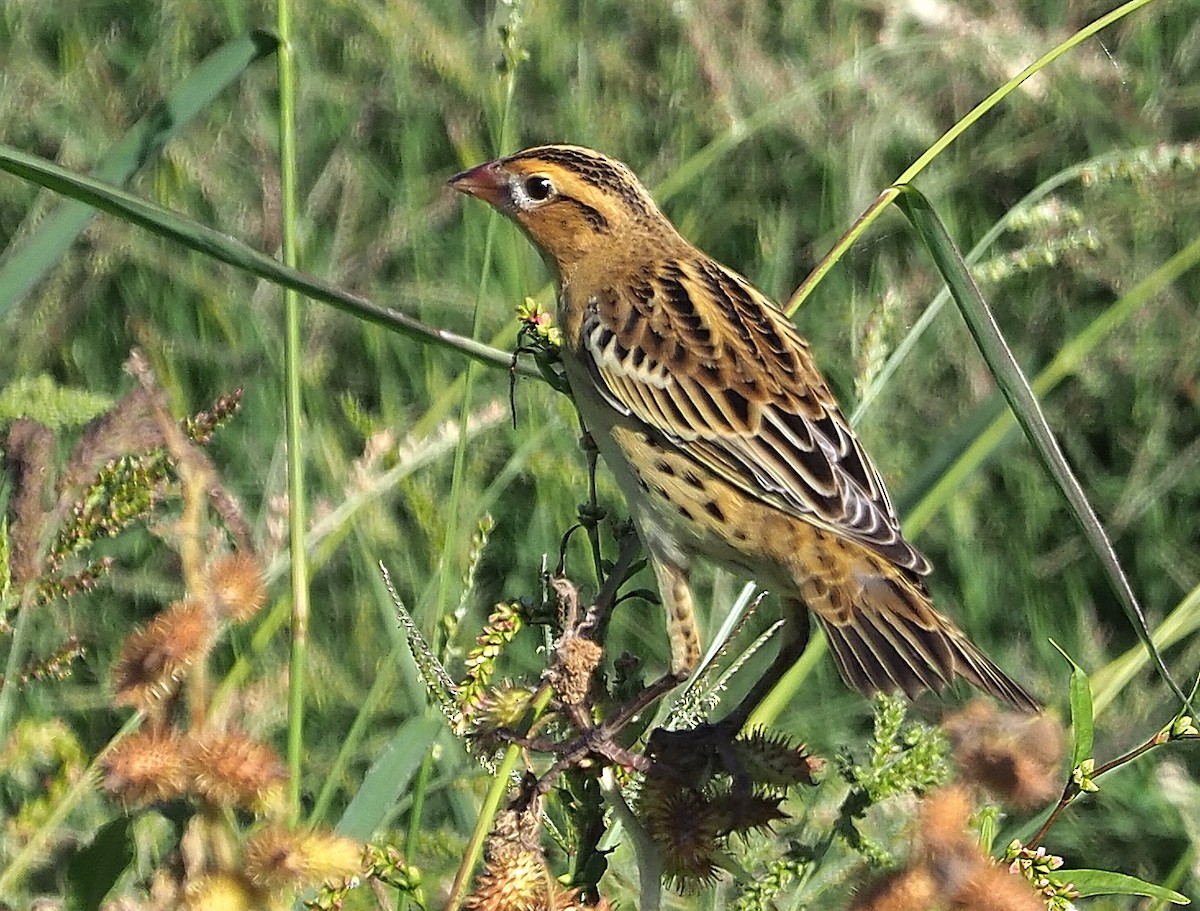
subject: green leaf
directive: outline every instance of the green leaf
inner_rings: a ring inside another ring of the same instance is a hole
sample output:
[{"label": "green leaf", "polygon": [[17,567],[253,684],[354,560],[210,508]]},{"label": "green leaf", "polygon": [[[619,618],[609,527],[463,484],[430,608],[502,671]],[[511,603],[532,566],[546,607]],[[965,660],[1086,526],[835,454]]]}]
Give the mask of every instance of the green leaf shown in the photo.
[{"label": "green leaf", "polygon": [[1151,637],[1142,608],[1117,558],[1111,542],[1077,479],[1071,470],[1036,398],[962,258],[940,219],[926,198],[910,185],[898,186],[897,204],[916,229],[944,279],[989,369],[1031,445],[1059,490],[1101,564],[1131,624],[1154,661],[1159,674],[1181,701],[1190,708],[1190,701],[1173,678]]},{"label": "green leaf", "polygon": [[1186,896],[1165,887],[1153,884],[1125,874],[1095,869],[1061,869],[1055,872],[1055,878],[1064,883],[1071,883],[1081,897],[1109,894],[1140,895],[1180,905],[1191,904]]},{"label": "green leaf", "polygon": [[123,815],[103,826],[89,844],[74,854],[67,863],[66,878],[66,908],[70,911],[95,911],[133,860],[133,844],[130,818]]},{"label": "green leaf", "polygon": [[[122,186],[147,162],[153,158],[225,89],[236,81],[252,63],[276,51],[278,40],[267,32],[256,30],[229,41],[201,63],[183,83],[155,106],[105,155],[92,173],[96,179]],[[80,202],[65,202],[39,225],[20,247],[9,249],[0,264],[0,317],[17,304],[60,259],[96,214],[94,209]]]},{"label": "green leaf", "polygon": [[1070,703],[1073,731],[1072,768],[1078,767],[1086,759],[1092,756],[1094,737],[1094,718],[1091,688],[1089,679],[1085,671],[1051,638],[1051,643],[1071,667],[1070,690]]},{"label": "green leaf", "polygon": [[435,717],[424,716],[411,719],[400,726],[384,751],[375,761],[367,772],[363,782],[336,827],[338,834],[361,840],[368,840],[409,784],[424,758],[433,747],[433,743],[445,721]]}]

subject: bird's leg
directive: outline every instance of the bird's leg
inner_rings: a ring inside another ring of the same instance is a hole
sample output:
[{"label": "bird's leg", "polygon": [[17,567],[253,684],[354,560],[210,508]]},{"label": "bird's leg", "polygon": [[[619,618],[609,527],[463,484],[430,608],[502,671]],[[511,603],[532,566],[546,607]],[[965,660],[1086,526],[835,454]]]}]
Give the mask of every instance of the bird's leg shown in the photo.
[{"label": "bird's leg", "polygon": [[688,576],[686,567],[658,552],[651,545],[652,561],[666,615],[666,624],[672,657],[670,673],[652,686],[657,686],[670,677],[677,683],[686,680],[698,666],[701,656],[701,647],[693,603],[688,583]]}]

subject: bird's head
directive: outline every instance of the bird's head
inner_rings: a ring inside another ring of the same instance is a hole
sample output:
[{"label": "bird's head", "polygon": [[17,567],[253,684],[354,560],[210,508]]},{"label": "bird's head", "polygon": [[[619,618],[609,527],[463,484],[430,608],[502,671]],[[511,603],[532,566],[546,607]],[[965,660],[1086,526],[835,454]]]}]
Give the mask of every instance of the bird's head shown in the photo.
[{"label": "bird's head", "polygon": [[517,223],[564,278],[589,255],[601,251],[621,250],[645,235],[655,235],[676,234],[629,167],[592,150],[569,145],[550,145],[532,148],[476,167],[451,178],[448,185],[459,191],[484,200]]}]

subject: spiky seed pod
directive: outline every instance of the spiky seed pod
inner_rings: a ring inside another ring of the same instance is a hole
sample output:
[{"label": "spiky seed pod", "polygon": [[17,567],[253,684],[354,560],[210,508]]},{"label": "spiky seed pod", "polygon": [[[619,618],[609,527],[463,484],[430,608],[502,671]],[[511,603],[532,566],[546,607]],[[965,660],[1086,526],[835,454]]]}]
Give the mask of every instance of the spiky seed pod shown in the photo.
[{"label": "spiky seed pod", "polygon": [[243,871],[248,880],[257,888],[270,893],[280,893],[318,885],[328,880],[337,881],[361,873],[364,848],[358,842],[323,831],[295,832],[276,826],[269,826],[251,835],[247,841],[243,856]]},{"label": "spiky seed pod", "polygon": [[475,888],[463,905],[470,911],[551,911],[556,908],[563,890],[548,870],[542,851],[517,848],[489,856],[475,883]]},{"label": "spiky seed pod", "polygon": [[206,657],[214,642],[215,630],[211,614],[204,605],[190,600],[177,602],[154,618],[145,626],[130,634],[125,641],[113,669],[115,704],[150,710],[160,701],[173,693],[189,668]]},{"label": "spiky seed pod", "polygon": [[281,802],[287,771],[274,749],[241,732],[202,735],[191,739],[189,755],[190,788],[193,792],[216,806],[226,808],[236,807],[264,813]]},{"label": "spiky seed pod", "polygon": [[786,788],[800,784],[811,785],[816,784],[815,777],[823,767],[823,760],[808,754],[803,744],[793,746],[785,735],[768,732],[760,727],[747,736],[737,738],[733,744],[735,761],[740,764],[742,772],[758,786],[773,788]]},{"label": "spiky seed pod", "polygon": [[265,898],[262,893],[242,877],[227,872],[205,876],[187,886],[183,908],[187,911],[252,911],[263,907]]},{"label": "spiky seed pod", "polygon": [[601,646],[587,638],[569,633],[564,636],[556,650],[556,659],[548,671],[549,680],[564,704],[577,706],[583,702],[589,691],[592,674],[602,659],[603,653]]},{"label": "spiky seed pod", "polygon": [[186,791],[188,779],[188,749],[183,737],[177,733],[141,730],[120,741],[108,752],[103,761],[105,770],[104,787],[121,798],[126,804],[143,805],[182,796]]},{"label": "spiky seed pod", "polygon": [[530,688],[509,685],[492,689],[480,698],[474,713],[474,729],[470,736],[473,742],[485,751],[501,746],[495,735],[500,729],[519,730],[532,703],[533,692]]},{"label": "spiky seed pod", "polygon": [[789,817],[779,808],[784,796],[758,793],[738,793],[736,789],[713,795],[709,799],[713,814],[721,821],[721,834],[747,835],[755,831],[770,831],[770,824]]},{"label": "spiky seed pod", "polygon": [[238,551],[217,558],[209,567],[206,574],[209,593],[215,612],[235,623],[245,622],[255,616],[265,603],[267,595],[262,565],[256,555],[243,551]]},{"label": "spiky seed pod", "polygon": [[682,891],[695,891],[711,885],[716,879],[725,859],[723,835],[726,822],[723,809],[714,806],[704,792],[679,785],[678,781],[651,777],[646,779],[638,800],[637,813],[645,829],[660,850],[664,875],[672,886]]}]

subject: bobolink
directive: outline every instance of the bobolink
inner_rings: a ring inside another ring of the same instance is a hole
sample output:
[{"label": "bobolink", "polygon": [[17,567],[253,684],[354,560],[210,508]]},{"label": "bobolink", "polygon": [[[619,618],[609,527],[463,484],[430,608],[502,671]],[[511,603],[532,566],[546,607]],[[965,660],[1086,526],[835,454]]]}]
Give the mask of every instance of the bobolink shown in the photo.
[{"label": "bobolink", "polygon": [[778,658],[738,711],[739,723],[799,655],[808,637],[808,610],[821,622],[843,680],[860,692],[942,690],[957,676],[1016,708],[1036,711],[1037,702],[989,660],[953,623],[935,610],[923,580],[931,565],[904,537],[881,478],[844,417],[816,366],[807,344],[781,309],[740,275],[707,256],[678,233],[628,167],[597,152],[577,146],[548,144],[481,165],[450,179],[450,186],[489,203],[520,226],[558,276],[563,365],[575,402],[626,498],[656,574],[670,635],[673,679],[683,680],[696,668],[701,650],[688,583],[689,567],[696,556],[745,572],[781,596],[788,623]]}]

